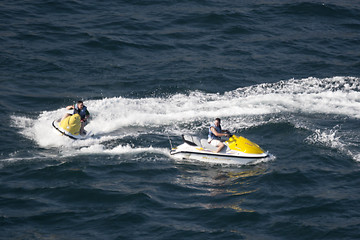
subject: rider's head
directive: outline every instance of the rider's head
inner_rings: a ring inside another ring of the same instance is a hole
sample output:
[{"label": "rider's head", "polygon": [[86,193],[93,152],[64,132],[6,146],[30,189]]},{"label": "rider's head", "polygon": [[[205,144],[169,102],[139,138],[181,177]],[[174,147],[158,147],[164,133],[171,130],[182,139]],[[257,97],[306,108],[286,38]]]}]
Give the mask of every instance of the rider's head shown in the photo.
[{"label": "rider's head", "polygon": [[84,101],[79,100],[77,103],[78,108],[81,109],[82,109],[84,105],[83,102]]},{"label": "rider's head", "polygon": [[220,118],[216,118],[215,121],[215,125],[218,126],[220,125],[221,119]]}]

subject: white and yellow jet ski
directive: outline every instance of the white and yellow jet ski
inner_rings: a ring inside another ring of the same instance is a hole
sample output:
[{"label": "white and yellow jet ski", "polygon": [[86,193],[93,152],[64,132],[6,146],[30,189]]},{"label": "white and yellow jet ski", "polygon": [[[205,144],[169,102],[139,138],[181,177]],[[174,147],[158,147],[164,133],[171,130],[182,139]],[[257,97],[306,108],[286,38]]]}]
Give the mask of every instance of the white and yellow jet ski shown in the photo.
[{"label": "white and yellow jet ski", "polygon": [[94,135],[90,132],[88,132],[84,131],[85,134],[80,134],[81,122],[81,118],[79,114],[74,114],[67,117],[61,121],[60,119],[56,121],[53,121],[52,126],[59,132],[63,135],[75,140],[86,139]]},{"label": "white and yellow jet ski", "polygon": [[269,153],[265,151],[255,143],[252,142],[244,137],[232,135],[228,140],[224,142],[225,146],[219,153],[215,153],[217,148],[208,143],[207,139],[201,139],[195,136],[183,135],[184,143],[175,148],[172,148],[170,152],[171,155],[178,159],[190,159],[208,162],[224,163],[233,164],[245,164],[253,162],[262,158],[265,158],[269,156]]}]

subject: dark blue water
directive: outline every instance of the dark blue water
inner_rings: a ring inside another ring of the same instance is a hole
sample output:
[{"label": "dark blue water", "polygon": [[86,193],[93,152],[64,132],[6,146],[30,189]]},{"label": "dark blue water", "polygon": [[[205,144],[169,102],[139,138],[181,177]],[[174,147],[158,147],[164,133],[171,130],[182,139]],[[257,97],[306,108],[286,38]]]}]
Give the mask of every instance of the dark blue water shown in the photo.
[{"label": "dark blue water", "polygon": [[[360,218],[360,80],[360,4],[355,1],[146,1],[7,1],[0,3],[0,239],[360,239]],[[252,140],[271,153],[273,157],[248,165],[235,165],[174,160],[169,154],[169,136],[175,146],[181,143],[181,133],[206,136],[209,123],[216,117],[222,118],[222,127]],[[94,138],[82,141],[73,141],[58,135],[51,127],[51,122],[66,113],[65,107],[79,99],[83,99],[91,114],[91,120],[85,128],[95,134]]]}]

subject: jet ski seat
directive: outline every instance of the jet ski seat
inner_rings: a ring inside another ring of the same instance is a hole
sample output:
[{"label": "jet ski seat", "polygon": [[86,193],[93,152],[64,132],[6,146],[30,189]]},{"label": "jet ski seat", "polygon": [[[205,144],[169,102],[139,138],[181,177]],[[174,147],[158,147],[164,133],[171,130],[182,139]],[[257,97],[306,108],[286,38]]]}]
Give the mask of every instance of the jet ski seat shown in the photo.
[{"label": "jet ski seat", "polygon": [[182,137],[185,143],[186,143],[192,146],[197,146],[202,147],[200,140],[198,137],[189,135],[182,135]]},{"label": "jet ski seat", "polygon": [[[217,149],[218,148],[214,146],[210,144],[209,144],[207,139],[201,139],[201,144],[204,149],[207,149],[212,151],[216,151]],[[225,143],[225,147],[219,152],[225,152],[229,149],[227,145]]]},{"label": "jet ski seat", "polygon": [[208,143],[207,139],[201,139],[201,143],[203,148],[206,149],[213,151],[216,151],[217,148]]},{"label": "jet ski seat", "polygon": [[[208,143],[207,139],[200,139],[200,138],[196,136],[186,135],[182,135],[183,141],[188,144],[192,146],[196,146],[201,147],[204,149],[206,149],[212,151],[216,151],[217,149],[218,148]],[[229,148],[226,144],[225,146],[221,151],[221,152],[225,152],[229,150]]]}]

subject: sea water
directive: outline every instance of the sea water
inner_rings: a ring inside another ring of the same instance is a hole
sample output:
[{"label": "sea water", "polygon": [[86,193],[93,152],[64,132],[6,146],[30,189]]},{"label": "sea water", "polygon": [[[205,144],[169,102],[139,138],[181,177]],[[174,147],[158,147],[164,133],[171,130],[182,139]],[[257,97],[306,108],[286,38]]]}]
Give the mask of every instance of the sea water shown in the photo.
[{"label": "sea water", "polygon": [[[25,1],[0,3],[0,14],[0,121],[0,239],[358,239],[360,223],[359,167],[360,157],[360,4],[353,1],[144,1]],[[245,166],[219,162],[206,163],[189,160],[175,160],[169,155],[170,143],[175,146],[182,143],[181,134],[191,134],[206,138],[209,125],[217,117],[221,118],[223,128],[254,141],[272,156]],[[77,141],[59,135],[50,123],[67,113],[65,107],[82,99],[92,115],[85,129],[95,134],[93,138]]]}]

